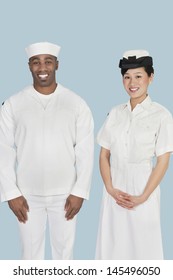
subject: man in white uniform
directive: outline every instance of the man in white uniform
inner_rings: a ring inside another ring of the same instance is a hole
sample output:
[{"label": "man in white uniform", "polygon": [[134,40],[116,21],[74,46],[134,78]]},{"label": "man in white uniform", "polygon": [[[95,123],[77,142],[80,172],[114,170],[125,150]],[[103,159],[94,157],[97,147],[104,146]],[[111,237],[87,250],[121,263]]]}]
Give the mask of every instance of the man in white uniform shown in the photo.
[{"label": "man in white uniform", "polygon": [[29,66],[33,79],[33,85],[27,87],[4,102],[0,114],[0,189],[1,201],[8,201],[9,206],[18,219],[22,246],[22,259],[44,259],[45,234],[46,224],[48,219],[49,225],[50,237],[53,259],[72,259],[75,234],[76,220],[76,215],[79,211],[82,205],[84,199],[88,199],[89,195],[93,164],[93,120],[91,112],[84,100],[74,93],[56,82],[56,71],[58,68],[58,62],[57,58],[60,50],[59,46],[46,42],[41,42],[29,46],[25,49],[29,59]]}]

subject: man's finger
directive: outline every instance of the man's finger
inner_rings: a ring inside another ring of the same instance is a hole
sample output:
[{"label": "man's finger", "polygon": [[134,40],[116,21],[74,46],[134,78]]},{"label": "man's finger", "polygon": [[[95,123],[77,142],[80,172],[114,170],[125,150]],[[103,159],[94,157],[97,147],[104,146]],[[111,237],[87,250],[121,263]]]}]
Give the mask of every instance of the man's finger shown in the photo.
[{"label": "man's finger", "polygon": [[29,212],[29,206],[27,202],[27,200],[24,201],[24,206],[27,212]]},{"label": "man's finger", "polygon": [[20,222],[26,223],[25,222],[27,221],[27,215],[25,215],[26,211],[25,213],[21,211],[17,211],[19,212],[15,212],[15,214]]},{"label": "man's finger", "polygon": [[70,211],[66,213],[65,218],[66,216],[67,220],[73,219],[73,217],[79,212],[74,209],[73,209],[71,210]]}]

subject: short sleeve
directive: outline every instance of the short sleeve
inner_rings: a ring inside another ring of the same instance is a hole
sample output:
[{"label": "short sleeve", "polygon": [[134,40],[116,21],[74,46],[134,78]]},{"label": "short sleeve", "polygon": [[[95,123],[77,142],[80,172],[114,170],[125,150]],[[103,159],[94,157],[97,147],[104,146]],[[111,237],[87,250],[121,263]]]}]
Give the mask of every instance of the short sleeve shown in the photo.
[{"label": "short sleeve", "polygon": [[111,144],[111,133],[112,119],[113,111],[111,111],[107,116],[107,117],[105,121],[102,126],[97,135],[97,139],[96,139],[98,144],[104,148],[105,148],[109,150],[110,150]]},{"label": "short sleeve", "polygon": [[158,133],[156,144],[156,156],[159,156],[164,154],[165,153],[169,152],[173,152],[173,119],[170,113],[168,113],[162,118],[160,126]]}]

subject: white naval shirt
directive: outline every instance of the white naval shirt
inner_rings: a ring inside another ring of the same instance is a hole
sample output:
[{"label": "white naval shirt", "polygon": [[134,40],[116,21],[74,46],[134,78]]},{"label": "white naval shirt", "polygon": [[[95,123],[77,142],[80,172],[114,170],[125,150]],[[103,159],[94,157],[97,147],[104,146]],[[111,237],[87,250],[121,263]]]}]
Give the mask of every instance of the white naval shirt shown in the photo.
[{"label": "white naval shirt", "polygon": [[47,105],[41,101],[39,94],[32,86],[27,87],[17,94],[8,99],[1,108],[0,117],[0,191],[1,201],[6,201],[21,195],[23,193],[45,196],[69,193],[81,197],[88,199],[89,195],[93,164],[94,137],[93,136],[93,120],[91,112],[84,100],[76,94],[59,84],[49,100],[46,101]]},{"label": "white naval shirt", "polygon": [[98,143],[105,148],[111,151],[114,156],[113,160],[116,158],[117,161],[125,161],[131,163],[141,163],[150,160],[155,156],[161,155],[167,152],[173,151],[173,120],[171,115],[169,111],[164,107],[156,102],[152,102],[151,98],[148,95],[145,100],[140,104],[138,104],[132,112],[131,109],[130,101],[126,104],[122,104],[118,106],[113,108],[109,114],[104,124],[100,130],[97,137]]}]

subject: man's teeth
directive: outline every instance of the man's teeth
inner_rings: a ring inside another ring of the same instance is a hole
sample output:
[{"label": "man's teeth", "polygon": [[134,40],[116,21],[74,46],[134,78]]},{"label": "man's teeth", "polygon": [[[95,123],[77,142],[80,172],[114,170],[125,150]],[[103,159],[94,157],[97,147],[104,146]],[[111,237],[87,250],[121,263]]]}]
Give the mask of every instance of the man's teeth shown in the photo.
[{"label": "man's teeth", "polygon": [[49,75],[45,74],[40,74],[39,77],[42,78],[42,79],[47,77]]}]

